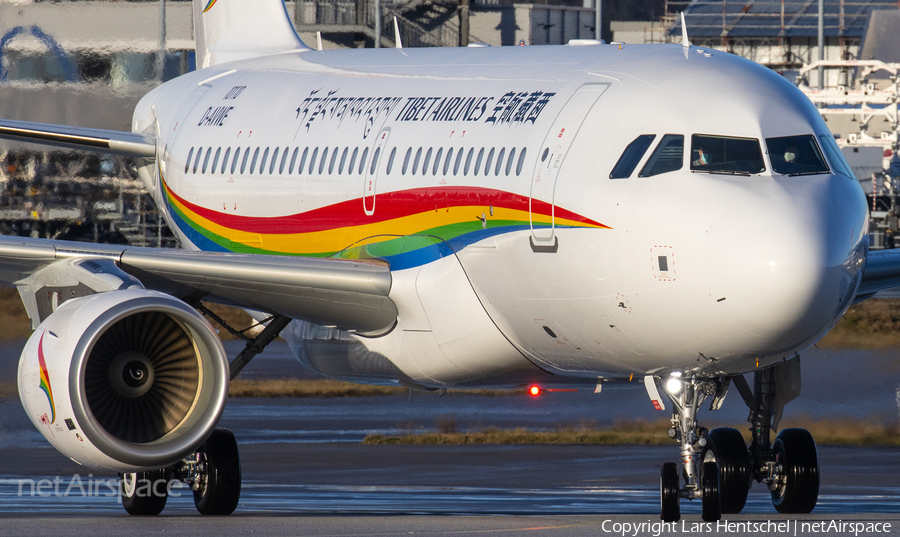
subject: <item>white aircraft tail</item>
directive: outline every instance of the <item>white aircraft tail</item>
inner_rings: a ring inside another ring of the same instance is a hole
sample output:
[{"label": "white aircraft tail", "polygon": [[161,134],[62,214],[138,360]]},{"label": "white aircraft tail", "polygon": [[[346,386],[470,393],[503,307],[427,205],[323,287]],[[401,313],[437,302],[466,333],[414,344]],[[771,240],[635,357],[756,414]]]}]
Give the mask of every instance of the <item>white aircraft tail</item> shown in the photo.
[{"label": "white aircraft tail", "polygon": [[298,37],[288,14],[283,0],[193,0],[194,16],[194,28],[198,69],[208,67],[226,62],[272,54],[304,50],[310,50]]}]

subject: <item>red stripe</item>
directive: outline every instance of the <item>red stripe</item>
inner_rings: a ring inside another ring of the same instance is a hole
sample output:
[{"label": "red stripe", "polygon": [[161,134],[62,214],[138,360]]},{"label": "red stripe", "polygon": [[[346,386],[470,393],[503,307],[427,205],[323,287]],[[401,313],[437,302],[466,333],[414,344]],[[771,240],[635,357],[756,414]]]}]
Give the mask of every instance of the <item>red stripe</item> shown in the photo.
[{"label": "red stripe", "polygon": [[[473,187],[452,187],[448,188],[423,188],[377,194],[375,215],[369,216],[364,215],[362,197],[298,214],[276,217],[253,217],[234,215],[219,212],[196,205],[185,200],[167,188],[170,195],[193,212],[204,218],[224,227],[251,233],[268,234],[281,234],[322,231],[384,222],[428,211],[458,206],[490,206],[529,211],[529,198],[504,191]],[[592,226],[607,227],[599,223],[557,206],[554,211],[558,218],[566,219]],[[535,199],[532,203],[534,213],[549,216],[552,205]]]}]

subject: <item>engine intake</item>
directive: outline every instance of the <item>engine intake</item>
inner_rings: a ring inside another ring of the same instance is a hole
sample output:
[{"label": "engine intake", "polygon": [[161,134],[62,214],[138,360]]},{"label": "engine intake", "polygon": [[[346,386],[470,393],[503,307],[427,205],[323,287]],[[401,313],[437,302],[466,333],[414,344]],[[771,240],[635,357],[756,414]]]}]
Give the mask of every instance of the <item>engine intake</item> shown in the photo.
[{"label": "engine intake", "polygon": [[119,471],[158,468],[174,463],[196,449],[214,429],[223,411],[228,389],[228,361],[217,334],[198,312],[171,296],[153,291],[139,289],[101,293],[65,302],[39,326],[26,345],[19,366],[19,386],[23,405],[35,425],[56,448],[80,464]]}]

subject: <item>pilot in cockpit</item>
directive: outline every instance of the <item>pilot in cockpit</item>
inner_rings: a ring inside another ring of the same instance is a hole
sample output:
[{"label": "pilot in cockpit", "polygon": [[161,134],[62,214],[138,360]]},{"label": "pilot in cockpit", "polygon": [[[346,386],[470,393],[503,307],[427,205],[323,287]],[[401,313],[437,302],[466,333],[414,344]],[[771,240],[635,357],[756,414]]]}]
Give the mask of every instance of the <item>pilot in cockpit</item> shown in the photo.
[{"label": "pilot in cockpit", "polygon": [[709,153],[702,147],[697,149],[697,159],[692,162],[692,166],[702,166],[707,165],[711,162]]}]

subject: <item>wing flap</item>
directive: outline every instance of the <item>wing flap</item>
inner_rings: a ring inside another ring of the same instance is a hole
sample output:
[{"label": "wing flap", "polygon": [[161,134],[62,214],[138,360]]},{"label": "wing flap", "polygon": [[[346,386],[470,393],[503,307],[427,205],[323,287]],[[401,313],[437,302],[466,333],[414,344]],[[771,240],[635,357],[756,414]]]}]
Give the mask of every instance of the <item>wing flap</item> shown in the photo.
[{"label": "wing flap", "polygon": [[0,280],[11,283],[21,281],[42,268],[62,260],[93,258],[112,259],[125,272],[138,279],[145,287],[165,292],[189,302],[206,300],[261,310],[315,323],[363,333],[377,333],[391,328],[398,317],[396,306],[388,297],[392,282],[390,270],[386,263],[331,259],[200,252],[8,237],[0,237]]},{"label": "wing flap", "polygon": [[155,139],[150,135],[119,131],[73,127],[69,126],[0,119],[0,138],[75,149],[99,151],[138,157],[154,157],[156,152]]}]

